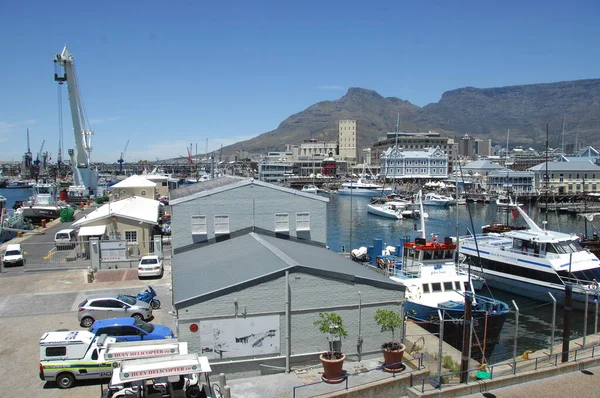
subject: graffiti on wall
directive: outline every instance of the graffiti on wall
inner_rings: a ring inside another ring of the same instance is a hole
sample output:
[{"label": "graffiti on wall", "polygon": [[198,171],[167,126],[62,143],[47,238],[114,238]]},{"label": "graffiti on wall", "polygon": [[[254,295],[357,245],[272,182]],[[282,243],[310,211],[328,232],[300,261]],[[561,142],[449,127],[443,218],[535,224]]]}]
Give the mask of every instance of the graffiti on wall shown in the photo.
[{"label": "graffiti on wall", "polygon": [[204,321],[200,321],[200,334],[202,354],[210,359],[215,359],[276,354],[280,354],[280,324],[278,315],[247,318],[238,318]]}]

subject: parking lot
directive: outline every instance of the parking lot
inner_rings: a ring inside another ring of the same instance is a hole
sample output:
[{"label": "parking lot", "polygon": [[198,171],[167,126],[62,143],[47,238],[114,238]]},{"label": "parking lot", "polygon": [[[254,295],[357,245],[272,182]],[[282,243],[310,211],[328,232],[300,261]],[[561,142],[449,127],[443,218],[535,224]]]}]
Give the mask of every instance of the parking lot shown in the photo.
[{"label": "parking lot", "polygon": [[77,306],[87,296],[100,293],[122,293],[135,295],[149,284],[155,288],[162,303],[162,308],[153,312],[154,319],[150,322],[169,326],[176,334],[174,317],[170,313],[172,306],[170,287],[170,268],[167,268],[162,279],[151,279],[143,280],[123,278],[123,270],[105,271],[121,275],[117,278],[110,278],[105,282],[87,283],[86,272],[81,270],[33,273],[11,273],[0,275],[0,333],[2,340],[0,347],[0,366],[3,376],[0,380],[0,390],[3,396],[12,397],[91,397],[100,396],[100,383],[88,383],[66,390],[60,390],[52,383],[45,383],[39,379],[39,340],[44,332],[60,330],[82,330],[77,319]]}]

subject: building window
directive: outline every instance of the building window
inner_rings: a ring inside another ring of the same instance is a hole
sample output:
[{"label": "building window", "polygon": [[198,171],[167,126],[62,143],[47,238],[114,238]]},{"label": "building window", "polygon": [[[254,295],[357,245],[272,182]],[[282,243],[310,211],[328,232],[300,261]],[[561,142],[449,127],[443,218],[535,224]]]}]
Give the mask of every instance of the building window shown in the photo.
[{"label": "building window", "polygon": [[229,216],[227,215],[215,215],[214,218],[214,222],[215,234],[226,234],[230,233],[229,226]]},{"label": "building window", "polygon": [[310,230],[310,213],[297,213],[296,216],[296,230],[299,231],[306,231]]},{"label": "building window", "polygon": [[275,214],[275,232],[289,232],[289,214],[285,213],[286,214]]},{"label": "building window", "polygon": [[192,215],[191,218],[191,233],[194,235],[202,235],[207,234],[207,227],[206,216],[202,215]]},{"label": "building window", "polygon": [[137,231],[125,231],[125,238],[128,243],[136,243],[137,241]]}]

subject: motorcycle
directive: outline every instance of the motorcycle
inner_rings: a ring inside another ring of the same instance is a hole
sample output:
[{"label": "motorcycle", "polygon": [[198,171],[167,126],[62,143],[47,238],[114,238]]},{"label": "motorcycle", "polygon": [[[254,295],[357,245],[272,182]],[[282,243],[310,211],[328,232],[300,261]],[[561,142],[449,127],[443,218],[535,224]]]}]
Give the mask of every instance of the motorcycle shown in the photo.
[{"label": "motorcycle", "polygon": [[161,304],[160,299],[156,298],[157,294],[155,290],[149,285],[147,288],[139,292],[137,296],[129,295],[128,296],[138,300],[146,302],[150,304],[153,310],[160,308]]}]

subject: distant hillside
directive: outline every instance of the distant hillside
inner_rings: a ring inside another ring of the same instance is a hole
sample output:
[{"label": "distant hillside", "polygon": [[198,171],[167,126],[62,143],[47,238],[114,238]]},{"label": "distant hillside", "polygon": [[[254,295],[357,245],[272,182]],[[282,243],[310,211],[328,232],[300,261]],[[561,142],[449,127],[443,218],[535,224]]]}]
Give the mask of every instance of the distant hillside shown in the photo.
[{"label": "distant hillside", "polygon": [[323,101],[287,118],[274,130],[245,141],[223,148],[227,154],[240,150],[258,153],[285,149],[285,144],[298,144],[310,138],[325,141],[337,141],[337,122],[342,119],[354,119],[358,120],[359,148],[367,147],[390,131],[395,131],[398,112],[401,120],[401,130],[409,132],[435,130],[445,134],[462,136],[466,133],[484,138],[492,138],[493,143],[505,144],[506,132],[510,128],[510,145],[524,145],[542,148],[545,144],[546,124],[549,124],[550,146],[559,146],[562,141],[562,117],[566,117],[565,130],[565,143],[574,143],[576,138],[580,143],[600,147],[600,79],[576,81],[480,89],[469,87],[445,92],[438,103],[430,104],[422,108],[395,97],[384,98],[375,91],[359,88],[350,88],[344,96],[334,101]]}]

